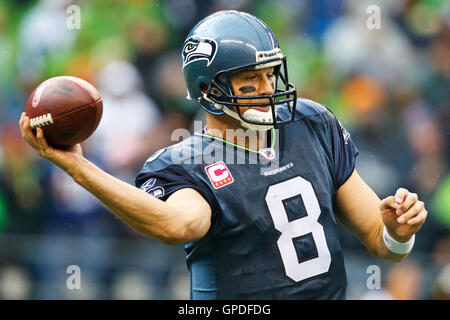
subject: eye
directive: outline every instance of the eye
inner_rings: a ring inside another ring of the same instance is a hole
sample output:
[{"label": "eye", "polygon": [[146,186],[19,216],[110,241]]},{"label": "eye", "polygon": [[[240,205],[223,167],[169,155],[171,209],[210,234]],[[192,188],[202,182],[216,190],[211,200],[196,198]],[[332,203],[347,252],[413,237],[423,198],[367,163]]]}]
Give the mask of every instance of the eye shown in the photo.
[{"label": "eye", "polygon": [[246,76],[245,79],[246,80],[252,80],[256,79],[256,76],[254,75],[248,75],[250,76]]},{"label": "eye", "polygon": [[184,52],[185,51],[187,53],[193,51],[196,47],[196,45],[191,43],[187,43],[189,44],[186,44]]}]

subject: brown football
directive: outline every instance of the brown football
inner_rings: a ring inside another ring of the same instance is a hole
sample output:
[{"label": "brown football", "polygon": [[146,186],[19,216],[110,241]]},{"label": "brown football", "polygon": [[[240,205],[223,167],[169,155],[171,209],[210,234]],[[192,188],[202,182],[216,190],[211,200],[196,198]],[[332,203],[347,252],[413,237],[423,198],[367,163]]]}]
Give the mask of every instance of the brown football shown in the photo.
[{"label": "brown football", "polygon": [[58,148],[66,148],[72,146],[85,140],[95,131],[101,119],[103,108],[103,104],[102,99],[95,87],[86,81],[75,77],[67,76],[59,76],[47,80],[40,84],[31,94],[28,100],[25,111],[30,120],[30,126],[33,130],[40,126],[43,129],[46,140],[52,146]]}]

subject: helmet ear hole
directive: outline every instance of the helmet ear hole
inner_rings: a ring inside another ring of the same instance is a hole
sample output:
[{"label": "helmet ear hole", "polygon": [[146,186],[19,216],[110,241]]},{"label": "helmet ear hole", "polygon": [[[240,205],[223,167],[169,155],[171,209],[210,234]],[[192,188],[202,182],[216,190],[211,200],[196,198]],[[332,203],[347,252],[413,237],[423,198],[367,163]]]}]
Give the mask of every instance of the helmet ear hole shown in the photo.
[{"label": "helmet ear hole", "polygon": [[207,93],[208,91],[208,85],[206,83],[202,82],[201,84],[200,82],[200,89],[203,93]]}]

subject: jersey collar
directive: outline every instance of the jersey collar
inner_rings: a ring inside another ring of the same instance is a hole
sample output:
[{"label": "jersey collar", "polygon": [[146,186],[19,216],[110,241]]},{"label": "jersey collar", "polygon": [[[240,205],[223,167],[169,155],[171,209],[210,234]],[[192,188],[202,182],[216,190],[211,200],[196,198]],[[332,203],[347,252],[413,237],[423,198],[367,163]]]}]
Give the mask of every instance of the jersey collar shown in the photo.
[{"label": "jersey collar", "polygon": [[230,141],[205,133],[207,128],[206,124],[201,134],[200,132],[195,132],[194,135],[197,136],[205,137],[230,145],[234,146],[236,148],[250,152],[259,154],[266,158],[266,159],[271,160],[275,158],[276,154],[274,149],[276,138],[276,131],[274,127],[268,130],[268,136],[271,136],[271,143],[270,147],[262,148],[258,150],[253,149],[242,146]]}]

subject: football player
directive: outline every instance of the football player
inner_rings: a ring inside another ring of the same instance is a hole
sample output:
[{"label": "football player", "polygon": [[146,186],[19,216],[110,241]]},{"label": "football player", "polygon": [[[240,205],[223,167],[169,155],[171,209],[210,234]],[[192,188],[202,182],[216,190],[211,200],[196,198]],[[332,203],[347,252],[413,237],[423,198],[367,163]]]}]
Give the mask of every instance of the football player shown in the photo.
[{"label": "football player", "polygon": [[[185,243],[188,267],[191,274],[191,299],[344,299],[346,290],[346,278],[343,255],[337,232],[337,219],[349,228],[374,256],[391,261],[400,261],[412,250],[415,234],[426,220],[427,212],[418,195],[400,187],[394,195],[381,200],[361,178],[355,170],[355,159],[358,152],[349,134],[327,108],[313,101],[297,98],[296,87],[288,81],[287,62],[274,35],[265,23],[252,15],[236,11],[221,11],[205,18],[192,29],[183,46],[182,61],[189,98],[197,102],[206,112],[206,127],[176,145],[158,151],[146,161],[136,179],[136,188],[111,176],[83,157],[80,144],[65,152],[48,146],[41,129],[34,135],[29,128],[29,119],[24,113],[19,121],[23,136],[36,152],[64,169],[74,180],[93,194],[121,219],[138,231],[169,244]],[[258,134],[258,139],[252,144],[251,135],[236,134],[232,139],[226,132],[234,129]]]}]

